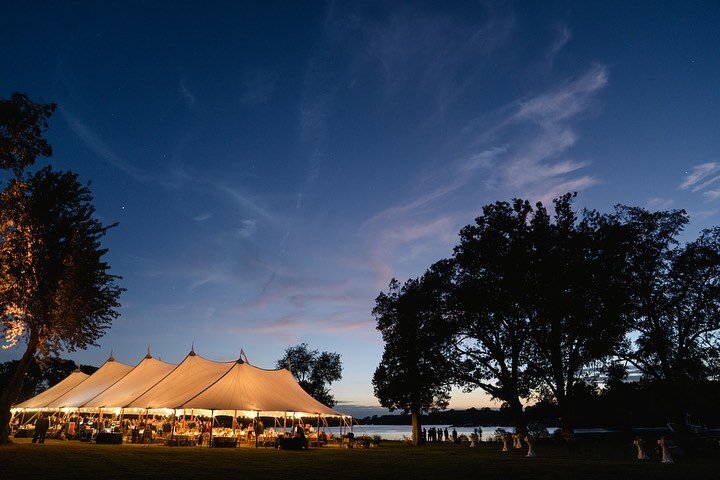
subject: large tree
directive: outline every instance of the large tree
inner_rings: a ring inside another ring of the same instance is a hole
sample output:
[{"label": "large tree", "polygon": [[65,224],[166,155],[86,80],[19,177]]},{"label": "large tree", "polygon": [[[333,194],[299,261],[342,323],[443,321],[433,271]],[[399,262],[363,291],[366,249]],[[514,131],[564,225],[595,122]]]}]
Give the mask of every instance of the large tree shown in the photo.
[{"label": "large tree", "polygon": [[630,274],[627,256],[636,241],[615,215],[604,215],[594,211],[584,211],[579,217],[571,206],[574,195],[566,194],[554,200],[554,216],[550,214],[543,205],[538,204],[531,222],[531,243],[533,252],[529,266],[528,307],[531,316],[529,325],[531,353],[528,359],[529,372],[536,378],[540,395],[556,401],[560,412],[562,433],[568,435],[573,434],[575,390],[588,372],[588,367],[611,356],[616,352],[628,329],[628,278]]},{"label": "large tree", "polygon": [[303,389],[317,400],[326,405],[332,407],[336,405],[336,401],[329,389],[329,385],[342,379],[342,364],[340,354],[334,352],[311,350],[305,342],[301,344],[287,348],[283,357],[277,361],[278,368],[288,368]]},{"label": "large tree", "polygon": [[718,357],[720,353],[720,228],[716,227],[702,231],[698,238],[681,246],[677,239],[689,219],[684,211],[649,212],[641,208],[621,207],[620,213],[625,223],[636,232],[639,240],[630,257],[633,272],[631,293],[633,318],[633,335],[629,337],[621,356],[642,372],[644,379],[661,385],[665,395],[664,402],[669,403],[674,421],[682,428],[687,410],[687,396],[694,386],[718,375]]},{"label": "large tree", "polygon": [[529,304],[531,280],[528,269],[533,251],[530,238],[532,207],[527,201],[516,200],[512,203],[499,202],[485,206],[473,225],[467,226],[460,231],[460,242],[454,251],[457,314],[454,331],[456,335],[453,344],[457,352],[453,357],[458,359],[457,380],[466,390],[479,388],[506,404],[514,420],[516,430],[521,433],[527,432],[521,399],[530,395],[531,379],[525,371],[529,345],[529,326],[533,310]]},{"label": "large tree", "polygon": [[397,409],[412,415],[412,438],[415,445],[421,444],[421,413],[444,408],[448,405],[453,372],[449,349],[452,323],[447,314],[452,311],[447,304],[451,288],[452,267],[450,262],[443,261],[436,264],[421,278],[409,280],[402,285],[395,279],[391,281],[387,292],[383,292],[377,297],[373,315],[377,321],[377,328],[382,334],[385,345],[381,361],[373,377],[374,392],[381,405],[393,411]]},{"label": "large tree", "polygon": [[9,349],[24,342],[25,350],[7,386],[0,395],[0,443],[8,443],[10,408],[20,393],[24,377],[33,362],[40,363],[63,350],[70,351],[92,345],[106,330],[117,316],[118,298],[123,290],[115,284],[119,277],[110,274],[108,265],[102,258],[106,251],[100,244],[109,227],[105,226],[96,218],[90,190],[79,183],[77,175],[71,172],[59,172],[46,167],[32,173],[25,173],[25,167],[33,164],[38,155],[50,155],[51,149],[42,135],[47,127],[47,120],[56,107],[50,104],[33,104],[22,94],[15,94],[10,101],[0,101],[0,167],[12,169],[15,175],[0,193],[0,330]]}]

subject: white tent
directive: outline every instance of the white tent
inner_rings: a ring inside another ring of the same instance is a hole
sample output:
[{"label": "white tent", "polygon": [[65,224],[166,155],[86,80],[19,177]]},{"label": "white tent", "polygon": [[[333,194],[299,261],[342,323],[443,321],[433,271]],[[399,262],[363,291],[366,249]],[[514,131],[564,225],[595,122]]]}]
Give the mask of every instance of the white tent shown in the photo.
[{"label": "white tent", "polygon": [[115,383],[131,371],[133,367],[116,361],[112,356],[93,374],[63,395],[49,402],[45,408],[49,409],[74,408],[80,407]]},{"label": "white tent", "polygon": [[234,412],[241,412],[248,417],[253,412],[269,416],[282,416],[290,412],[308,416],[322,415],[327,416],[341,416],[341,414],[320,403],[303,390],[288,370],[266,370],[255,367],[239,359],[229,371],[200,393],[180,406],[181,409],[198,409],[215,411],[215,414],[225,414],[234,415]]},{"label": "white tent", "polygon": [[152,357],[149,351],[147,355],[134,369],[111,386],[84,404],[80,410],[83,411],[97,411],[100,409],[123,407],[152,387],[169,374],[177,365],[160,361]]},{"label": "white tent", "polygon": [[117,405],[130,410],[147,410],[159,413],[176,408],[212,384],[233,366],[235,362],[216,362],[208,360],[198,355],[192,350],[178,366],[167,375],[137,398],[124,405]]},{"label": "white tent", "polygon": [[17,405],[13,408],[30,410],[41,409],[57,398],[62,396],[88,378],[90,376],[78,370],[76,370],[57,384],[32,398]]},{"label": "white tent", "polygon": [[288,370],[264,370],[239,360],[235,362],[217,362],[205,359],[192,350],[178,366],[154,359],[149,354],[135,367],[116,362],[112,356],[91,376],[76,371],[54,387],[14,407],[12,411],[54,410],[78,410],[82,412],[98,412],[157,414],[181,414],[265,416],[344,416],[317,401],[303,390]]}]

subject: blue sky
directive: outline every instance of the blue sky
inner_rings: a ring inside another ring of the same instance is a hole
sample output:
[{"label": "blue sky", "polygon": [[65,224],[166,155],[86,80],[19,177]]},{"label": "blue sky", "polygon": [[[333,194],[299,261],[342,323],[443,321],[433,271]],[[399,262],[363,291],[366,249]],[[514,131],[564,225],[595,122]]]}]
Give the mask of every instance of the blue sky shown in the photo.
[{"label": "blue sky", "polygon": [[[343,354],[344,379],[332,389],[339,400],[352,405],[375,405],[370,380],[383,348],[370,314],[376,294],[394,277],[419,276],[430,263],[451,253],[459,228],[471,221],[485,203],[517,196],[546,201],[566,191],[579,191],[578,205],[606,210],[616,203],[687,209],[693,217],[688,236],[719,221],[720,204],[720,7],[717,2],[414,2],[410,3],[234,2],[27,2],[0,3],[4,26],[0,32],[1,96],[17,90],[60,104],[49,134],[57,167],[75,170],[91,182],[100,218],[121,224],[107,237],[108,259],[124,285],[122,315],[97,347],[68,356],[98,365],[113,348],[119,361],[139,362],[148,343],[163,360],[181,361],[194,340],[199,353],[214,359],[234,359],[242,347],[252,362],[269,368],[287,345],[302,341]],[[455,408],[488,405],[487,397],[476,393],[454,396]],[[0,353],[0,361],[19,354],[12,351]]]}]

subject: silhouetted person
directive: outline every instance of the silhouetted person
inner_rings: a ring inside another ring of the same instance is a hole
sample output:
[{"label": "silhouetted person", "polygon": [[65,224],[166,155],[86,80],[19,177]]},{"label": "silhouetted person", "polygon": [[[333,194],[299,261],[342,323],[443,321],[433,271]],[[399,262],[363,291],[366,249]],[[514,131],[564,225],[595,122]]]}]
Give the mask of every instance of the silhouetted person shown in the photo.
[{"label": "silhouetted person", "polygon": [[452,434],[453,443],[457,443],[457,440],[458,436],[457,432],[455,428],[453,428],[452,432],[451,436]]},{"label": "silhouetted person", "polygon": [[50,425],[49,424],[49,419],[44,417],[41,413],[36,425],[35,430],[33,438],[33,443],[39,443],[44,444],[45,438]]},{"label": "silhouetted person", "polygon": [[449,433],[447,428],[445,428],[444,431],[444,438],[445,442],[448,442],[449,438]]},{"label": "silhouetted person", "polygon": [[421,436],[423,443],[426,443],[428,439],[427,434],[427,430],[424,428],[423,427]]}]

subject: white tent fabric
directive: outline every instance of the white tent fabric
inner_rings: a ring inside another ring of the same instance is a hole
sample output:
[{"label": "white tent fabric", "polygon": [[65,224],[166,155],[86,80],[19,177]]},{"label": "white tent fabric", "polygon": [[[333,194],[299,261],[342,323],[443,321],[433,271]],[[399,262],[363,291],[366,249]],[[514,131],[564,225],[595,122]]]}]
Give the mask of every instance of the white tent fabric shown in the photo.
[{"label": "white tent fabric", "polygon": [[87,402],[82,406],[82,410],[96,410],[100,408],[114,408],[121,407],[126,405],[152,387],[169,374],[177,365],[160,361],[154,358],[148,354],[134,369],[111,386]]},{"label": "white tent fabric", "polygon": [[98,370],[65,394],[51,401],[47,404],[47,408],[53,409],[68,408],[75,408],[80,407],[115,383],[131,371],[133,367],[116,361],[111,356]]},{"label": "white tent fabric", "polygon": [[47,406],[52,401],[65,394],[89,377],[90,376],[78,370],[76,370],[60,382],[34,397],[14,406],[13,409],[39,409]]},{"label": "white tent fabric", "polygon": [[317,401],[303,390],[288,370],[266,370],[253,366],[242,360],[235,362],[215,362],[204,358],[191,351],[178,366],[154,359],[149,354],[135,367],[116,362],[111,356],[94,374],[88,376],[78,371],[74,372],[60,383],[33,398],[15,406],[13,410],[44,410],[77,409],[84,412],[94,412],[114,410],[119,414],[122,409],[127,413],[153,413],[170,414],[174,410],[190,410],[197,414],[210,415],[213,411],[216,415],[277,416],[344,416]]},{"label": "white tent fabric", "polygon": [[205,359],[191,351],[178,366],[160,381],[134,400],[125,405],[120,406],[131,409],[145,409],[152,410],[173,409],[181,405],[217,380],[233,366],[235,362],[216,362]]},{"label": "white tent fabric", "polygon": [[179,407],[183,409],[200,409],[232,414],[233,411],[282,413],[287,412],[303,413],[309,415],[341,416],[341,414],[320,403],[303,390],[288,370],[264,370],[238,360],[228,372],[203,391]]}]

